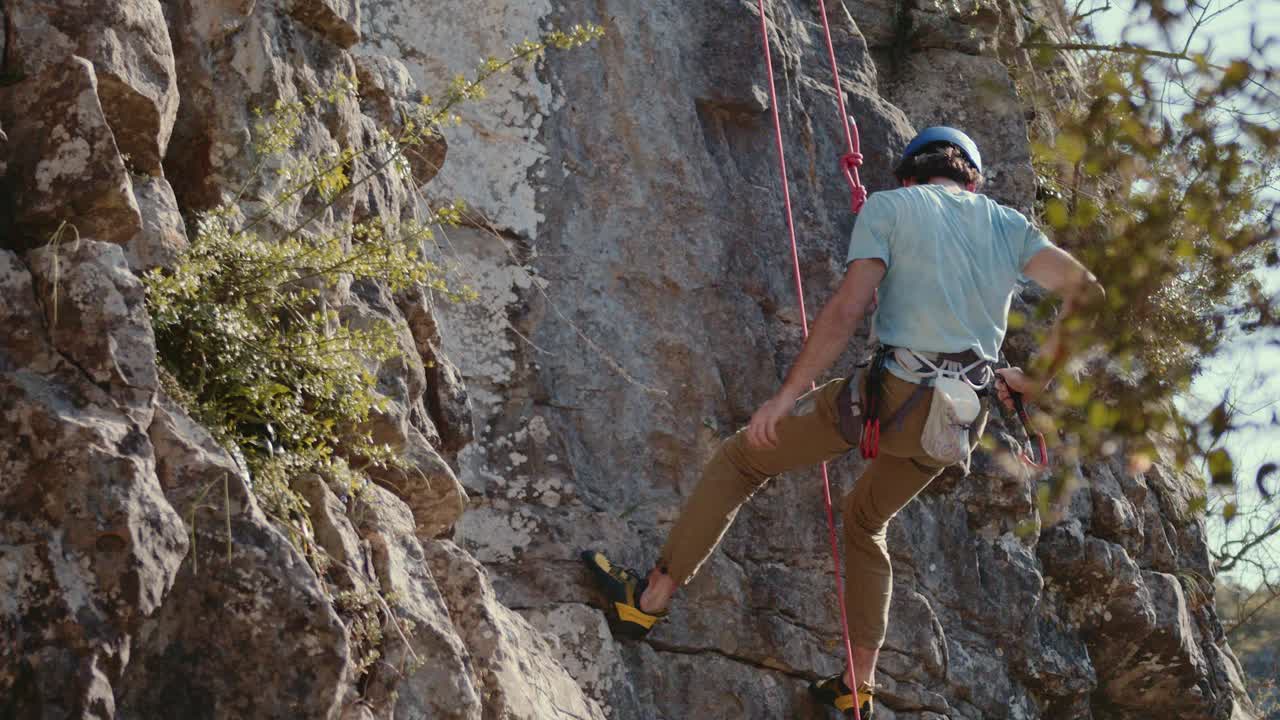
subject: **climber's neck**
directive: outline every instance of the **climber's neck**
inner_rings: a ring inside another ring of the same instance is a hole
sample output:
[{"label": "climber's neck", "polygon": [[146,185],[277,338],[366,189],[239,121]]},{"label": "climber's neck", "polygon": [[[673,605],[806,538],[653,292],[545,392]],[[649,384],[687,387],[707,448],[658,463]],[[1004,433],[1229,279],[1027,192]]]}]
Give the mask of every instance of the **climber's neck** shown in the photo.
[{"label": "climber's neck", "polygon": [[[967,188],[951,178],[939,176],[930,178],[926,184],[937,185],[942,187],[950,192],[956,193],[968,190],[972,192],[975,188]],[[920,184],[915,180],[910,178],[902,181],[902,187],[910,187]]]},{"label": "climber's neck", "polygon": [[928,184],[938,185],[943,187],[950,192],[956,193],[965,191],[966,188],[951,178],[943,177],[934,177],[929,179]]}]

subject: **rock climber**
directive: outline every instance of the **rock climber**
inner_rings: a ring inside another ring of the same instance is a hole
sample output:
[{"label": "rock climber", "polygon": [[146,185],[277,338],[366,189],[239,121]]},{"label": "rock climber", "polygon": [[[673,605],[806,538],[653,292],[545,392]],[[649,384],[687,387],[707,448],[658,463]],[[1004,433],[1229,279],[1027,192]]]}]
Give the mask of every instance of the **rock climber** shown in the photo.
[{"label": "rock climber", "polygon": [[[857,702],[862,719],[870,718],[878,652],[886,636],[892,583],[886,536],[888,521],[950,464],[938,458],[937,438],[963,427],[964,466],[986,423],[986,401],[977,416],[957,409],[965,403],[950,397],[959,382],[988,397],[992,386],[1007,407],[1017,392],[1030,399],[1038,395],[1068,358],[1067,318],[1095,306],[1103,296],[1102,286],[1075,258],[1054,245],[1025,216],[978,193],[982,167],[978,146],[965,134],[950,127],[931,127],[919,133],[906,147],[894,172],[901,187],[871,195],[855,222],[843,282],[821,312],[780,389],[752,415],[748,425],[724,441],[711,458],[647,577],[612,563],[601,551],[584,551],[582,557],[605,596],[615,629],[640,637],[666,616],[674,592],[698,572],[744,503],[773,476],[835,459],[862,444],[863,456],[873,457],[842,502],[846,609],[853,650],[853,667],[809,686],[816,701],[846,712]],[[1030,374],[1016,367],[995,368],[1006,329],[1011,298],[1022,276],[1063,297],[1064,305]],[[871,362],[851,375],[808,390],[847,347],[862,318],[872,309],[879,346]],[[876,421],[882,435],[874,437],[865,430]],[[967,414],[968,424],[956,424],[957,416]]]}]

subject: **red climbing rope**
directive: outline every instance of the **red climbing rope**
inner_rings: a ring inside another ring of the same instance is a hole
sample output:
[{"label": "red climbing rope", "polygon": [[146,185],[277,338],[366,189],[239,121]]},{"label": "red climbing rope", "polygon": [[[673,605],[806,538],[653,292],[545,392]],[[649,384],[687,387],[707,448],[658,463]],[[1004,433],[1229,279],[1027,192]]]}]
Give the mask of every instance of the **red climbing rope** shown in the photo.
[{"label": "red climbing rope", "polygon": [[[764,0],[758,0],[762,38],[766,66],[787,225],[791,248],[792,266],[805,340],[809,334],[792,208],[787,175],[785,155],[772,62]],[[845,603],[827,463],[822,464],[824,499],[844,647],[854,694],[854,720],[861,720],[857,699],[857,681],[853,667],[853,655]],[[854,212],[859,210],[866,194],[859,181],[856,168],[861,164],[862,157],[858,150],[857,131],[851,128],[844,108],[825,10],[822,5],[823,24],[827,31],[827,39],[833,71],[836,75],[836,92],[845,126],[848,152],[841,160],[841,167],[851,188],[851,199]]]},{"label": "red climbing rope", "polygon": [[846,154],[840,158],[840,168],[850,188],[852,213],[858,214],[867,197],[867,192],[861,184],[857,168],[862,165],[863,157],[860,151],[860,139],[856,123],[847,112],[825,4],[825,0],[818,0],[824,30],[825,38],[839,113],[844,128],[846,141]]}]

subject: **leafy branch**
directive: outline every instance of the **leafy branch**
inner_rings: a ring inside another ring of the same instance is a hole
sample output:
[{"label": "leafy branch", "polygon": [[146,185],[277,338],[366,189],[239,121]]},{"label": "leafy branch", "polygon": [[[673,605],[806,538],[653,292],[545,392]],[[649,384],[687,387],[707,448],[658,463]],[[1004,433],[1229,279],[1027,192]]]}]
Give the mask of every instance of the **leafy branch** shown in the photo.
[{"label": "leafy branch", "polygon": [[[379,136],[379,141],[359,150],[346,149],[337,153],[326,163],[318,165],[303,160],[303,179],[270,203],[268,208],[248,221],[245,230],[251,229],[266,220],[284,204],[312,188],[321,192],[325,203],[284,233],[290,235],[300,232],[316,220],[340,198],[396,165],[404,173],[406,148],[418,147],[438,138],[443,127],[462,123],[455,109],[465,102],[483,99],[486,95],[486,83],[494,77],[536,58],[549,48],[568,50],[580,47],[602,36],[602,28],[591,25],[575,25],[568,32],[552,31],[539,41],[527,40],[512,46],[510,56],[504,59],[486,57],[471,80],[463,75],[454,76],[438,105],[430,96],[423,96],[419,103],[403,121],[403,130],[394,138],[384,130]],[[285,125],[267,123],[266,142],[259,145],[260,151],[270,152],[282,146],[291,147],[301,126],[295,122],[297,106],[286,104]],[[358,159],[380,149],[390,151],[363,175],[353,182],[347,179],[343,169]],[[343,93],[351,95],[359,89],[354,80],[344,77]],[[303,108],[312,106],[314,97],[301,104]],[[297,173],[286,169],[283,176],[291,178]],[[331,100],[335,97],[330,93],[320,96]]]},{"label": "leafy branch", "polygon": [[1112,44],[1081,42],[1064,42],[1026,41],[1020,47],[1030,50],[1079,51],[1091,51],[1132,55],[1149,58],[1156,58],[1192,62],[1203,67],[1229,74],[1228,79],[1239,77],[1242,81],[1254,86],[1273,97],[1280,98],[1280,94],[1260,81],[1247,77],[1250,71],[1249,65],[1241,61],[1233,62],[1229,67],[1210,63],[1202,54],[1190,54],[1185,47],[1182,51],[1166,51],[1126,43]]},{"label": "leafy branch", "polygon": [[[1090,370],[1064,377],[1044,403],[1053,408],[1067,439],[1060,454],[1070,460],[1121,453],[1139,471],[1168,449],[1187,467],[1205,466],[1215,482],[1231,482],[1236,464],[1219,440],[1234,430],[1231,397],[1204,413],[1179,412],[1174,401],[1232,335],[1280,326],[1276,299],[1267,297],[1253,273],[1262,267],[1280,267],[1274,243],[1280,238],[1280,219],[1267,195],[1280,167],[1280,130],[1273,124],[1276,72],[1259,48],[1220,64],[1193,50],[1195,34],[1236,1],[1201,3],[1185,8],[1141,0],[1134,17],[1149,9],[1165,45],[1094,41],[1085,26],[1080,37],[1058,42],[1037,31],[1022,45],[1038,69],[1020,78],[1042,108],[1051,108],[1033,136],[1033,164],[1040,182],[1038,211],[1056,240],[1083,260],[1108,290],[1095,326],[1078,334]],[[1082,91],[1047,86],[1039,81],[1063,52],[1088,52],[1091,72],[1081,80]],[[1083,1],[1074,9],[1074,26],[1109,3],[1089,10]],[[1042,307],[1038,318],[1046,321],[1054,308]]]}]

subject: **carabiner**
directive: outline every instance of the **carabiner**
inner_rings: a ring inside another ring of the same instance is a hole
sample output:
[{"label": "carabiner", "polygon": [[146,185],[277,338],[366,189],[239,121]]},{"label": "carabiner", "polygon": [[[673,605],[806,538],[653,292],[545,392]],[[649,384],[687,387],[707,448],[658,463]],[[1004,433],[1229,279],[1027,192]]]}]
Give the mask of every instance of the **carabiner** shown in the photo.
[{"label": "carabiner", "polygon": [[1008,388],[1017,415],[1027,438],[1027,445],[1031,452],[1030,456],[1025,450],[1020,453],[1020,458],[1029,465],[1038,469],[1046,469],[1049,465],[1049,457],[1044,436],[1038,430],[1033,434],[1030,420],[1025,408],[1022,394]]},{"label": "carabiner", "polygon": [[860,444],[861,456],[865,459],[873,459],[877,457],[880,437],[880,422],[878,418],[867,419],[864,423],[862,436],[860,440]]}]

